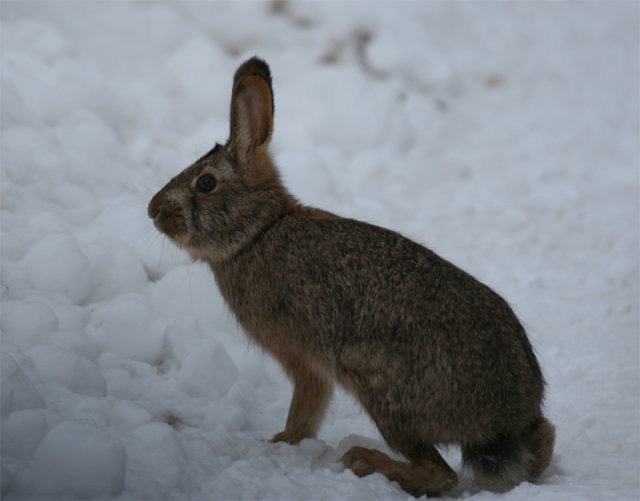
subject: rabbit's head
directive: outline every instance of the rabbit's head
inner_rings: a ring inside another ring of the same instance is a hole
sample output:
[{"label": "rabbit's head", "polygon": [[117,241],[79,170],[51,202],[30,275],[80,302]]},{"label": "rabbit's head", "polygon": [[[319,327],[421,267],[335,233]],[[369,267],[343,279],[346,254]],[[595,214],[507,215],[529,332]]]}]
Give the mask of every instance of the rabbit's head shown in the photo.
[{"label": "rabbit's head", "polygon": [[225,145],[216,145],[213,149],[175,177],[153,197],[148,206],[148,213],[157,228],[178,245],[188,251],[193,258],[216,262],[231,257],[285,211],[291,199],[280,182],[278,173],[267,151],[273,128],[273,98],[269,66],[260,59],[252,58],[243,63],[235,73],[232,91],[230,118],[230,136]]}]

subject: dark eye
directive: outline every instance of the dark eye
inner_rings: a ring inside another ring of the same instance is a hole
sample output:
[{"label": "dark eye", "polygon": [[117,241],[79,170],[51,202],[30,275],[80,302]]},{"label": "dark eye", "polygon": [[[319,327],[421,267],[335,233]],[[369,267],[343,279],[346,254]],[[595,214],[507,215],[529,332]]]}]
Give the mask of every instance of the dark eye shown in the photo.
[{"label": "dark eye", "polygon": [[196,183],[196,187],[197,191],[202,192],[210,192],[215,188],[217,183],[215,177],[208,174],[204,174],[197,179]]}]

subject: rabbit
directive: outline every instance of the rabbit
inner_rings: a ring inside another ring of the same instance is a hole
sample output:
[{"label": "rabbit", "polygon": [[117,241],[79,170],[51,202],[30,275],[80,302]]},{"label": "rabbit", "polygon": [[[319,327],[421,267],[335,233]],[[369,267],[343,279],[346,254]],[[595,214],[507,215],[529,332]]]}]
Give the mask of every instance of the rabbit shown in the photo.
[{"label": "rabbit", "polygon": [[234,75],[230,111],[230,136],[224,145],[219,144],[167,183],[150,201],[147,212],[158,230],[197,260],[208,262],[225,302],[249,337],[278,360],[293,384],[293,395],[284,430],[271,439],[295,444],[317,433],[336,382],[352,394],[370,416],[388,445],[407,460],[402,462],[374,449],[353,446],[341,457],[342,463],[360,477],[379,472],[414,496],[445,494],[458,484],[458,475],[441,456],[434,445],[460,445],[464,466],[471,468],[476,482],[483,488],[503,492],[523,481],[536,481],[550,463],[555,439],[554,426],[541,414],[545,380],[524,329],[507,303],[488,287],[428,249],[393,231],[300,204],[285,188],[268,150],[273,131],[274,107],[271,73],[265,62],[255,56],[239,66]]}]

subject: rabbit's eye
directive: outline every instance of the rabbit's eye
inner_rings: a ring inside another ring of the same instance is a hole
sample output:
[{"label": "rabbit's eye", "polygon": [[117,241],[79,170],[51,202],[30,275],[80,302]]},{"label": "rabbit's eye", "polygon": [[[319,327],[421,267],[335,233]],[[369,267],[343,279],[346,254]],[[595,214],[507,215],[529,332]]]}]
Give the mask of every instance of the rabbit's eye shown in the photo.
[{"label": "rabbit's eye", "polygon": [[204,174],[197,179],[196,183],[196,187],[197,191],[202,192],[209,192],[213,190],[216,186],[216,180],[213,176],[208,174]]}]

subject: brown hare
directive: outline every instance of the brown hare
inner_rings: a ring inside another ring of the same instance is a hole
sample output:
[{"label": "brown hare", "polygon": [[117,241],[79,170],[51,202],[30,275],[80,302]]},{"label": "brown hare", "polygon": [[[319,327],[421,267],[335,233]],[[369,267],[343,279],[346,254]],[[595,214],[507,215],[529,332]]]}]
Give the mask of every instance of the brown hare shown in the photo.
[{"label": "brown hare", "polygon": [[433,444],[459,444],[464,463],[473,470],[475,480],[485,488],[502,492],[523,481],[535,481],[550,463],[554,442],[554,427],[542,415],[544,379],[524,329],[506,302],[488,287],[424,247],[392,231],[300,204],[284,187],[267,149],[273,132],[274,107],[269,66],[259,58],[248,59],[236,71],[232,88],[229,138],[225,145],[218,145],[170,181],[149,203],[148,212],[156,227],[195,259],[207,262],[227,304],[248,335],[280,362],[293,383],[293,396],[284,430],[271,439],[293,444],[316,434],[336,381],[354,396],[374,421],[388,445],[409,461],[398,461],[377,450],[353,446],[341,459],[359,477],[379,471],[414,496],[443,494],[456,485],[457,475],[436,450]]}]

